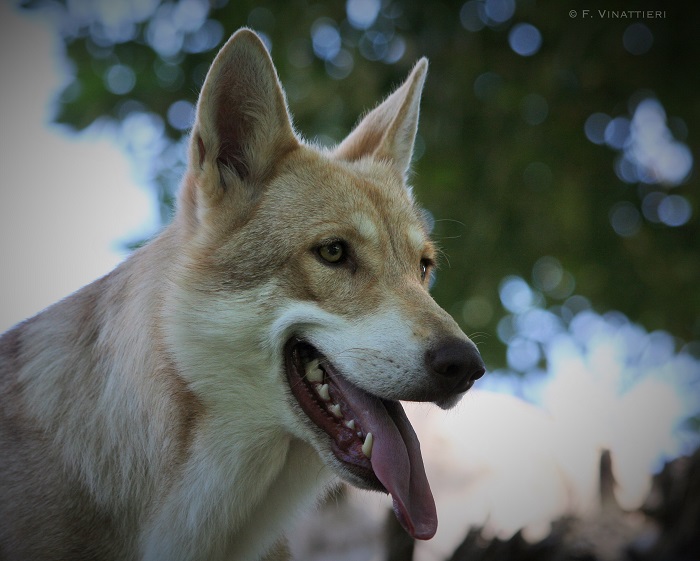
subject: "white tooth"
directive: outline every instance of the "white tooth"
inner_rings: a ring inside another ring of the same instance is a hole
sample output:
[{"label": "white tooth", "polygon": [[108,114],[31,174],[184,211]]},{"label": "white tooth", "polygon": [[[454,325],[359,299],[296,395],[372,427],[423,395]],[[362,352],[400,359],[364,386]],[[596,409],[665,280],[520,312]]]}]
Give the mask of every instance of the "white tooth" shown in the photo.
[{"label": "white tooth", "polygon": [[306,377],[310,382],[314,382],[321,383],[323,380],[323,371],[318,367],[319,363],[319,359],[315,359],[308,363],[305,370]]},{"label": "white tooth", "polygon": [[352,430],[356,429],[355,428],[355,420],[353,419],[350,420],[345,422],[345,425]]},{"label": "white tooth", "polygon": [[335,417],[340,418],[344,417],[341,411],[340,405],[336,404],[329,406],[330,413],[331,412]]},{"label": "white tooth", "polygon": [[373,437],[372,433],[367,433],[364,443],[362,447],[362,451],[364,455],[371,459],[373,446]]},{"label": "white tooth", "polygon": [[329,387],[327,383],[322,385],[317,385],[316,388],[317,392],[323,401],[330,401]]}]

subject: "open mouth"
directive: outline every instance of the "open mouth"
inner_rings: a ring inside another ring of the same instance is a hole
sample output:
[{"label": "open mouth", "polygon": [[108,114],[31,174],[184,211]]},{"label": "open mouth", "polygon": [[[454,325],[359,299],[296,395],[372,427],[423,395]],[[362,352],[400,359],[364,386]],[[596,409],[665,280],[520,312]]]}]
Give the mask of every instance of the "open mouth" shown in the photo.
[{"label": "open mouth", "polygon": [[343,467],[341,475],[357,486],[390,493],[393,500],[394,511],[399,521],[410,535],[418,539],[430,539],[436,533],[437,517],[433,497],[426,477],[417,437],[399,402],[381,399],[366,392],[346,380],[332,363],[310,343],[293,337],[285,347],[285,366],[291,390],[305,415],[330,438],[330,450]]}]

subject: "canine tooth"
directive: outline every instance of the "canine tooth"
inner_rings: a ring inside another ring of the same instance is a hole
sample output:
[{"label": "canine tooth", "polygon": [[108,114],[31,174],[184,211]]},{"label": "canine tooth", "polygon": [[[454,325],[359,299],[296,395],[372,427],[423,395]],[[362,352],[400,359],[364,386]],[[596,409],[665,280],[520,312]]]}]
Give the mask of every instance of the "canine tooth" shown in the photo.
[{"label": "canine tooth", "polygon": [[329,387],[328,384],[324,384],[320,385],[317,385],[316,388],[317,392],[323,401],[330,401]]},{"label": "canine tooth", "polygon": [[343,416],[340,406],[341,405],[335,404],[330,406],[329,405],[329,409],[332,414],[337,418],[342,418]]},{"label": "canine tooth", "polygon": [[372,433],[367,433],[364,443],[362,447],[362,451],[364,455],[371,459],[373,446],[373,437]]},{"label": "canine tooth", "polygon": [[308,363],[305,370],[306,378],[311,382],[321,383],[323,380],[323,371],[319,367],[319,360],[315,359]]},{"label": "canine tooth", "polygon": [[349,429],[354,430],[355,428],[355,420],[353,419],[350,420],[345,422],[345,427],[346,425]]}]

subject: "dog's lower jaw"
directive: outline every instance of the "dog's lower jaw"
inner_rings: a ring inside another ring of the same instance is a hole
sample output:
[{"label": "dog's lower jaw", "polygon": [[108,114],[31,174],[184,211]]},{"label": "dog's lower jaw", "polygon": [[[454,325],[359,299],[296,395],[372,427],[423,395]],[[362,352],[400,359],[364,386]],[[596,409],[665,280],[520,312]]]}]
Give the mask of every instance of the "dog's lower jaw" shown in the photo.
[{"label": "dog's lower jaw", "polygon": [[373,435],[365,430],[337,388],[337,379],[326,373],[331,371],[328,361],[311,346],[300,339],[293,337],[285,346],[285,368],[292,393],[292,408],[298,410],[299,415],[308,427],[311,434],[318,433],[324,450],[328,448],[327,443],[330,435],[330,454],[327,462],[336,467],[336,471],[356,486],[372,490],[385,491],[385,489],[376,477],[372,468],[371,462]]},{"label": "dog's lower jaw", "polygon": [[311,422],[312,435],[321,432],[321,448],[331,450],[333,457],[327,463],[336,468],[338,475],[359,487],[387,492],[392,496],[396,517],[411,536],[418,539],[430,539],[435,533],[437,526],[437,516],[434,502],[425,473],[418,440],[400,404],[396,401],[386,400],[371,394],[348,382],[336,366],[313,345],[293,336],[285,346],[285,368],[291,392],[296,399],[300,416]]},{"label": "dog's lower jaw", "polygon": [[448,410],[454,407],[459,403],[467,391],[440,399],[434,402],[435,405],[444,410]]}]

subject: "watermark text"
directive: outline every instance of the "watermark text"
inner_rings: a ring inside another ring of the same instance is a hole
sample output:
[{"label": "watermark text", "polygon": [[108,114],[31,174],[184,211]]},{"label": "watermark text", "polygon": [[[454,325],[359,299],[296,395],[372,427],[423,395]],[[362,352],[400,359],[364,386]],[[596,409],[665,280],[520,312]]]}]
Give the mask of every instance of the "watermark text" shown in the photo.
[{"label": "watermark text", "polygon": [[581,10],[570,10],[569,13],[570,18],[591,19],[591,18],[602,19],[666,19],[666,10],[619,10],[597,9],[595,10],[587,9]]}]

